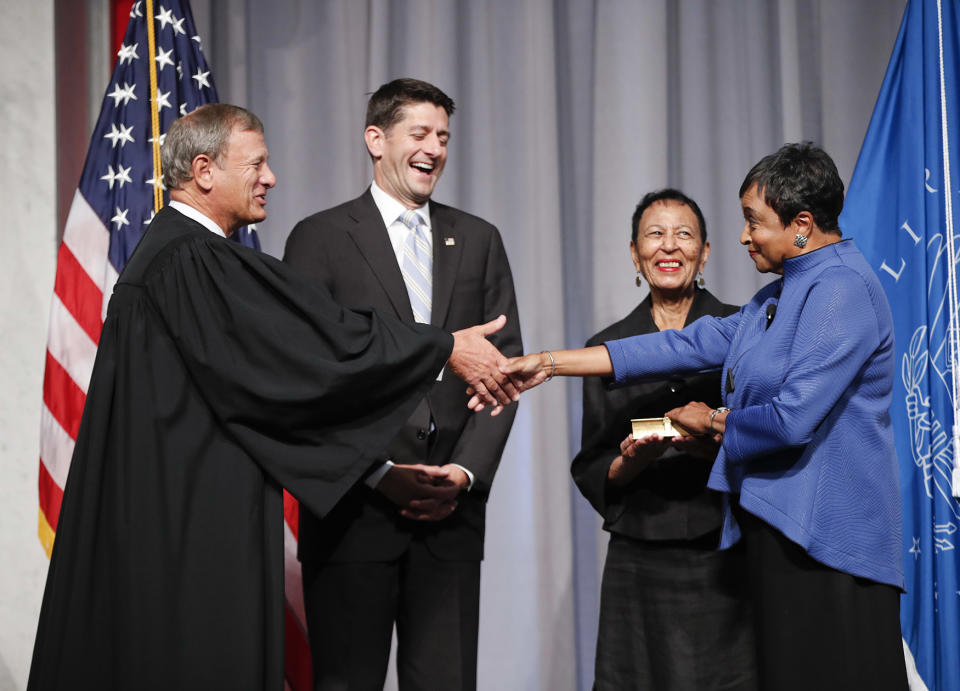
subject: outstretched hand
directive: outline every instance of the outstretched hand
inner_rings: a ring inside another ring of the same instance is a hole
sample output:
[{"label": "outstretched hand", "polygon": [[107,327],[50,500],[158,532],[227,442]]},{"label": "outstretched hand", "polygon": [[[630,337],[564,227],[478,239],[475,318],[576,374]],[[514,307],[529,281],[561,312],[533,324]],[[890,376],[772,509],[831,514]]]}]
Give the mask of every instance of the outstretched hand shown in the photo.
[{"label": "outstretched hand", "polygon": [[539,353],[534,353],[508,359],[506,365],[501,367],[501,371],[510,376],[513,381],[519,385],[521,391],[526,391],[546,381],[552,370],[550,356],[546,351]]},{"label": "outstretched hand", "polygon": [[496,319],[485,324],[454,332],[454,347],[447,364],[451,371],[469,385],[468,391],[483,405],[493,405],[497,407],[496,413],[504,406],[519,399],[520,390],[503,368],[507,360],[487,338],[501,329],[506,323],[506,317],[501,315]]}]

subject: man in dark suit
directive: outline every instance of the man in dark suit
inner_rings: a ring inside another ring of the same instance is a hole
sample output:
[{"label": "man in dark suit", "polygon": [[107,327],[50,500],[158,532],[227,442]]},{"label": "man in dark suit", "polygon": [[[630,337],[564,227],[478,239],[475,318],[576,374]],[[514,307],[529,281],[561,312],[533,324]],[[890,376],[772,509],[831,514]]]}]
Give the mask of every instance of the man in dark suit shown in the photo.
[{"label": "man in dark suit", "polygon": [[[497,417],[470,414],[464,385],[444,371],[397,436],[381,451],[381,464],[322,520],[302,511],[299,541],[306,611],[316,688],[381,689],[386,676],[392,631],[396,623],[398,676],[401,689],[475,689],[481,567],[485,503],[517,407],[509,406]],[[507,326],[489,339],[506,355],[520,355],[522,348],[512,276],[498,230],[482,219],[430,200],[446,160],[453,101],[434,85],[411,79],[399,79],[382,86],[369,99],[364,138],[374,166],[374,182],[361,197],[298,222],[287,242],[284,260],[326,286],[337,300],[349,307],[369,307],[411,321],[429,322],[450,331],[506,314]],[[395,471],[421,469],[420,475]]]}]

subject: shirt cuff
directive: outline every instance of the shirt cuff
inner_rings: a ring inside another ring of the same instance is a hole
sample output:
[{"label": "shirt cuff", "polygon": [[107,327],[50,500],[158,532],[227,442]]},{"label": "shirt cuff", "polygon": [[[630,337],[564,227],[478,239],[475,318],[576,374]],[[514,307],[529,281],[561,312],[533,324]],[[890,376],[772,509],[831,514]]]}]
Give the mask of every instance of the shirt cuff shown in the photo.
[{"label": "shirt cuff", "polygon": [[455,463],[450,463],[453,465],[461,469],[467,475],[468,479],[468,484],[465,491],[470,491],[473,486],[475,478],[474,474],[467,468],[459,464]]},{"label": "shirt cuff", "polygon": [[364,481],[366,485],[371,488],[375,489],[379,482],[395,463],[387,459],[382,465],[367,476]]}]

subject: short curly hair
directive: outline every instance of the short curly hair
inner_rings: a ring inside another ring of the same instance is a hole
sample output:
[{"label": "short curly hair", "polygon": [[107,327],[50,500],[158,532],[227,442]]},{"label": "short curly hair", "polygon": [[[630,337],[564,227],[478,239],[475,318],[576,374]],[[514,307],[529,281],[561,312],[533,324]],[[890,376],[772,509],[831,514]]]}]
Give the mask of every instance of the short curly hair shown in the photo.
[{"label": "short curly hair", "polygon": [[741,197],[756,184],[758,194],[763,196],[764,200],[777,214],[783,226],[788,226],[800,212],[805,210],[810,212],[816,224],[822,231],[841,235],[838,219],[843,207],[844,197],[844,186],[833,160],[824,150],[810,142],[786,144],[774,153],[763,158],[749,171],[738,192]]}]

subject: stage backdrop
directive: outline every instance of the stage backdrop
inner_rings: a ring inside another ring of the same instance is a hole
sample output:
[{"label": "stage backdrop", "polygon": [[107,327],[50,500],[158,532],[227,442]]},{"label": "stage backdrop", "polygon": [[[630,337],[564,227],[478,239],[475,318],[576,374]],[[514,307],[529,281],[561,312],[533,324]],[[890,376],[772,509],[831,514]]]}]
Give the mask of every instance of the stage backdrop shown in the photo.
[{"label": "stage backdrop", "polygon": [[[766,0],[614,1],[554,0],[496,1],[242,1],[192,0],[193,10],[222,99],[247,106],[263,118],[278,184],[270,196],[268,221],[259,227],[264,250],[280,256],[288,230],[303,216],[359,195],[373,175],[361,139],[366,98],[378,85],[401,75],[435,82],[456,100],[449,159],[435,198],[487,218],[501,229],[514,270],[527,349],[580,346],[592,333],[627,313],[647,292],[636,288],[627,246],[631,212],[644,191],[677,185],[699,201],[707,218],[712,254],[705,273],[709,288],[726,301],[742,302],[771,278],[757,274],[737,240],[742,221],[736,190],[751,165],[786,141],[814,139],[834,155],[845,181],[850,178],[902,16],[904,0]],[[568,468],[579,441],[579,383],[556,380],[524,399],[492,493],[482,588],[479,684],[484,689],[589,689],[592,679],[599,573],[606,541],[591,510],[572,488]]]}]

